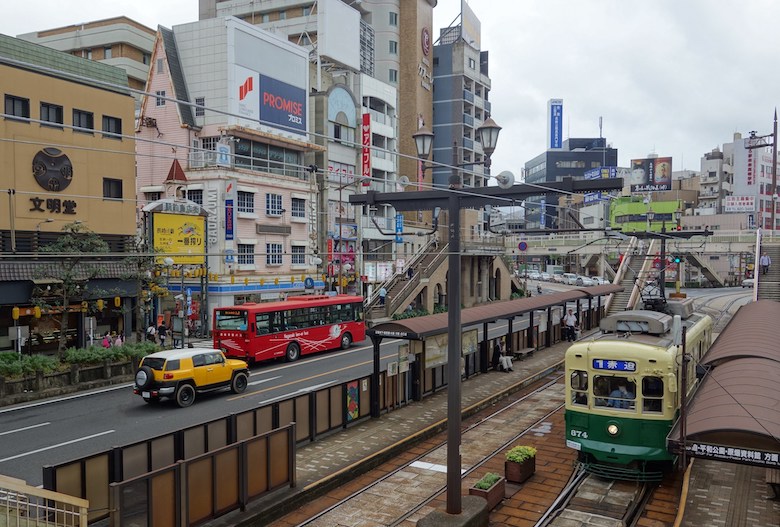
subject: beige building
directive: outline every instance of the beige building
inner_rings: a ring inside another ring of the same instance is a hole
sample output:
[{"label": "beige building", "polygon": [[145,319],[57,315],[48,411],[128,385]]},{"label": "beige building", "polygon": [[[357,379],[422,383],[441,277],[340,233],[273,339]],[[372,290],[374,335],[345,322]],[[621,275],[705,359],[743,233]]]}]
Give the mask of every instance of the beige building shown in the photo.
[{"label": "beige building", "polygon": [[[0,179],[8,197],[6,212],[0,215],[0,243],[4,257],[0,262],[0,328],[12,327],[11,306],[21,307],[23,320],[32,299],[34,283],[42,279],[33,259],[39,248],[56,240],[66,224],[78,223],[101,236],[109,245],[112,252],[121,253],[132,250],[135,231],[135,143],[133,135],[133,99],[127,88],[127,75],[121,69],[76,57],[0,34],[0,88],[4,101],[4,113],[0,121]],[[123,290],[118,295],[128,302],[136,294],[122,282],[120,271],[113,273],[108,265],[102,289]],[[106,314],[106,318],[97,320],[92,329],[129,329],[129,319],[121,321]],[[83,343],[81,313],[74,313],[73,326]],[[0,349],[10,347],[10,342],[0,329]]]}]

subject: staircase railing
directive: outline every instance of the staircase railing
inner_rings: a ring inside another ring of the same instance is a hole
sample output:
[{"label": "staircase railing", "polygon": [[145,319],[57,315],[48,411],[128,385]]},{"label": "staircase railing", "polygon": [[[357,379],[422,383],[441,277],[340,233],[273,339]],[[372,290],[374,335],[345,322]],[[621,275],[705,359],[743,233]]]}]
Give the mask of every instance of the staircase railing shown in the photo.
[{"label": "staircase railing", "polygon": [[[630,257],[627,256],[632,253],[637,245],[637,239],[633,236],[629,243],[628,249],[625,254],[626,255],[621,262],[615,275],[614,284],[622,284],[622,283],[629,268],[629,263]],[[608,296],[605,306],[605,312],[609,312],[616,295],[612,294]]]},{"label": "staircase railing", "polygon": [[[396,271],[391,277],[374,289],[373,293],[364,301],[364,305],[367,311],[376,306],[379,302],[379,296],[378,292],[382,288],[389,292],[404,276],[404,272]],[[421,247],[420,252],[411,259],[406,267],[415,267],[425,259],[431,252],[431,248],[437,243],[433,240],[429,240],[426,244]],[[440,254],[447,254],[444,248]],[[420,273],[413,274],[416,279]],[[387,299],[385,304],[387,307]]]}]

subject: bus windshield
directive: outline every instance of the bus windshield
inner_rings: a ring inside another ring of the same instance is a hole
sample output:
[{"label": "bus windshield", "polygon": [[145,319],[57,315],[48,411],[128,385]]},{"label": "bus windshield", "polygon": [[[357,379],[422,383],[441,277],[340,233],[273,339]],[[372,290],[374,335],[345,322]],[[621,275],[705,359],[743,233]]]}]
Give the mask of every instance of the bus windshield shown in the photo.
[{"label": "bus windshield", "polygon": [[236,330],[245,331],[247,328],[247,312],[240,310],[216,310],[216,324],[215,329],[222,330]]}]

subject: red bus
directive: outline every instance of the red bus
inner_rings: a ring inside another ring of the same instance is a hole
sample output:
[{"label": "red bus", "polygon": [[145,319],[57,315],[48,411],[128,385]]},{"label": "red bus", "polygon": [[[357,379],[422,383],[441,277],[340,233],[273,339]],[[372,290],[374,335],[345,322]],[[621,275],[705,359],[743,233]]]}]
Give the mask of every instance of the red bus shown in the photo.
[{"label": "red bus", "polygon": [[215,308],[213,319],[213,340],[215,348],[223,350],[226,356],[253,362],[282,357],[291,362],[303,355],[336,348],[347,349],[353,343],[365,340],[365,327],[362,297],[345,295],[306,295],[293,297],[288,300],[264,303],[245,303],[238,306]]}]

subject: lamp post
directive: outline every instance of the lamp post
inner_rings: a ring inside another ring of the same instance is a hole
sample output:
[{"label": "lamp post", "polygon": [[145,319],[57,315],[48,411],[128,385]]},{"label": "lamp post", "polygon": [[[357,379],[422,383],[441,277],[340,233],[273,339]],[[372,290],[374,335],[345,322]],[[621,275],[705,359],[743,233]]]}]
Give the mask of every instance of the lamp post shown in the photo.
[{"label": "lamp post", "polygon": [[[447,451],[447,490],[446,511],[450,514],[460,514],[462,509],[461,490],[461,456],[460,452],[461,438],[461,375],[460,371],[461,343],[461,293],[460,286],[461,268],[460,245],[460,205],[461,195],[457,192],[450,192],[448,200],[449,228],[448,295],[448,340],[447,363],[448,382]],[[489,168],[490,158],[495,149],[501,128],[489,117],[477,131],[486,159],[481,163],[469,163],[465,165],[454,163],[454,167],[482,164]],[[430,154],[433,141],[433,133],[422,127],[413,135],[419,159],[426,160]],[[454,168],[450,180],[450,190],[457,190],[463,186],[458,170]],[[457,162],[457,148],[454,148],[453,157]],[[431,168],[423,165],[423,169]]]}]

